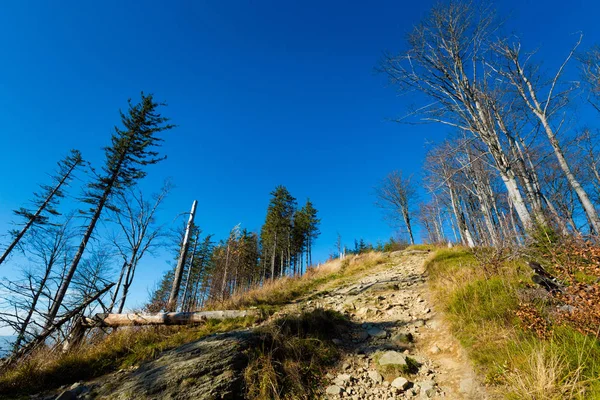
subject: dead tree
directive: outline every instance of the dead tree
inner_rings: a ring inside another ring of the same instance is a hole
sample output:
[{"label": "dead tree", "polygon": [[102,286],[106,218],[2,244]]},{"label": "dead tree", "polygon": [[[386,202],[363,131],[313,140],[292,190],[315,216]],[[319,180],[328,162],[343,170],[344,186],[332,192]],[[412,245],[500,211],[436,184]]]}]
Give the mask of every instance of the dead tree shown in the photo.
[{"label": "dead tree", "polygon": [[163,233],[163,226],[153,227],[156,212],[170,191],[171,184],[167,182],[159,193],[154,196],[154,200],[152,204],[146,201],[141,191],[131,189],[127,194],[123,193],[118,196],[119,200],[117,204],[119,209],[114,212],[114,218],[125,240],[116,239],[114,243],[122,259],[123,263],[109,310],[112,312],[122,286],[122,291],[119,302],[118,313],[122,313],[129,290],[134,278],[137,266],[144,255],[156,245],[156,241]]},{"label": "dead tree", "polygon": [[420,115],[423,121],[441,123],[471,134],[481,141],[492,158],[521,222],[526,229],[533,228],[534,222],[526,201],[521,192],[517,174],[502,141],[503,129],[499,125],[503,119],[498,118],[506,108],[495,89],[496,82],[490,77],[486,61],[490,52],[486,46],[498,25],[490,8],[476,9],[473,3],[453,1],[447,4],[434,7],[427,18],[415,28],[408,38],[409,50],[403,54],[386,56],[381,65],[381,70],[388,75],[391,82],[405,92],[416,90],[427,96],[433,102],[416,110],[411,115]]},{"label": "dead tree", "polygon": [[2,369],[12,365],[16,361],[28,355],[34,350],[45,343],[45,341],[63,325],[71,320],[75,316],[81,313],[90,304],[99,299],[102,295],[110,290],[114,285],[114,283],[108,285],[88,298],[84,300],[81,304],[71,310],[47,327],[31,341],[16,351],[7,359],[2,363]]},{"label": "dead tree", "polygon": [[375,193],[377,197],[376,205],[381,208],[388,211],[393,221],[403,223],[407,231],[411,245],[415,243],[413,234],[412,221],[412,211],[417,200],[417,189],[411,181],[412,177],[404,178],[401,171],[391,171],[380,183],[375,189]]},{"label": "dead tree", "polygon": [[177,307],[178,298],[185,265],[187,259],[187,255],[189,244],[190,235],[194,221],[195,214],[198,201],[194,200],[192,206],[181,247],[180,254],[176,268],[172,287],[167,305],[167,310],[171,310],[174,311]]}]

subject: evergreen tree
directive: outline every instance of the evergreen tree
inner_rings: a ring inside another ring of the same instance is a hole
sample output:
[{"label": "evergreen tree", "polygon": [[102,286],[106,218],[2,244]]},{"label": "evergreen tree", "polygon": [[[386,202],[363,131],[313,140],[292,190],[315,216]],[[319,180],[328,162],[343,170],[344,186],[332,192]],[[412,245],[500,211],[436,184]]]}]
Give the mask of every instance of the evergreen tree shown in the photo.
[{"label": "evergreen tree", "polygon": [[321,221],[317,216],[318,211],[313,205],[309,198],[304,207],[304,212],[306,215],[307,223],[307,242],[306,246],[307,256],[307,266],[312,264],[312,245],[314,241],[320,234],[319,226]]},{"label": "evergreen tree", "polygon": [[261,239],[263,243],[263,257],[268,256],[270,261],[270,276],[272,280],[276,275],[283,276],[285,270],[285,266],[290,264],[291,255],[293,219],[296,206],[296,200],[284,186],[277,186],[275,190],[271,193],[272,197],[268,207],[266,219],[261,232]]},{"label": "evergreen tree", "polygon": [[158,157],[158,153],[152,149],[160,144],[162,140],[156,134],[174,127],[156,110],[164,104],[155,102],[152,95],[145,95],[141,93],[141,102],[134,104],[129,100],[129,108],[127,113],[120,112],[123,128],[115,127],[111,140],[112,145],[105,148],[105,164],[102,171],[93,182],[88,185],[83,201],[90,204],[91,208],[85,212],[89,217],[89,222],[75,256],[56,295],[54,303],[48,314],[46,328],[50,327],[58,313],[73,277],[97,223],[105,207],[111,207],[110,201],[114,195],[131,186],[144,177],[146,173],[142,167],[161,161],[165,157]]},{"label": "evergreen tree", "polygon": [[44,225],[48,223],[48,215],[60,215],[56,208],[60,198],[64,197],[63,187],[68,184],[72,177],[73,172],[84,162],[78,150],[71,150],[69,155],[58,163],[58,173],[52,177],[53,185],[41,185],[42,192],[34,194],[35,199],[33,203],[37,207],[36,211],[30,210],[23,207],[13,213],[26,220],[24,225],[20,231],[11,232],[14,237],[11,243],[0,257],[0,264],[5,261],[8,256],[31,227],[37,225]]}]

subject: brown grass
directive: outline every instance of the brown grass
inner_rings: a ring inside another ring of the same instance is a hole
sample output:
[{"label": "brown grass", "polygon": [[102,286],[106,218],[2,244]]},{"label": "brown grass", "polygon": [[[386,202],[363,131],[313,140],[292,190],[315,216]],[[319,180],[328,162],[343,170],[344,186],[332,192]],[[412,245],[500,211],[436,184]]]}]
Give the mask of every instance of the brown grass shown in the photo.
[{"label": "brown grass", "polygon": [[379,252],[371,252],[360,255],[350,256],[343,260],[336,259],[316,267],[310,267],[304,275],[297,277],[285,277],[271,281],[242,293],[237,294],[223,301],[211,301],[203,308],[208,310],[225,309],[243,309],[251,307],[276,307],[287,304],[327,285],[339,285],[355,277],[355,276],[387,261],[390,256]]},{"label": "brown grass", "polygon": [[99,335],[90,342],[66,353],[45,348],[40,350],[19,363],[14,367],[0,374],[0,396],[34,393],[55,388],[81,380],[91,379],[116,370],[133,366],[155,358],[163,351],[194,341],[211,334],[251,326],[254,322],[254,318],[244,318],[221,321],[211,320],[201,326],[189,327],[139,327],[123,328],[109,335]]}]

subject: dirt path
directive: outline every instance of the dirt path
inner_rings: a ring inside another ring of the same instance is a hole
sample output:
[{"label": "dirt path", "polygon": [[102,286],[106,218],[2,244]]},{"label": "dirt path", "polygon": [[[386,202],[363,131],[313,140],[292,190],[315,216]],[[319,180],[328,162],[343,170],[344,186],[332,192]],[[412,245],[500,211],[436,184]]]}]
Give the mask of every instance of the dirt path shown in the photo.
[{"label": "dirt path", "polygon": [[[330,308],[348,314],[353,322],[352,327],[335,342],[344,350],[344,355],[337,367],[328,374],[329,383],[325,389],[328,398],[375,399],[434,398],[443,397],[451,399],[488,399],[484,388],[478,384],[472,369],[461,347],[449,332],[447,325],[434,310],[430,302],[424,265],[428,252],[414,252],[407,253],[391,253],[391,267],[374,271],[360,278],[354,283],[316,294],[306,307],[317,307]],[[412,373],[400,372],[412,369]]]}]

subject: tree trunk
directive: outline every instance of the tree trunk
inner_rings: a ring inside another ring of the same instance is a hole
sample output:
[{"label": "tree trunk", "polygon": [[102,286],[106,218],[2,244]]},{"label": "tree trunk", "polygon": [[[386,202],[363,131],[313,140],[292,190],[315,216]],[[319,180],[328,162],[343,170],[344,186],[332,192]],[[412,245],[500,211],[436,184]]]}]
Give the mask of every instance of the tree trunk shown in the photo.
[{"label": "tree trunk", "polygon": [[220,310],[222,311],[180,312],[145,314],[132,313],[128,314],[97,314],[93,319],[86,318],[85,323],[88,327],[100,326],[109,327],[128,326],[151,325],[184,325],[202,323],[210,319],[220,319],[243,318],[249,316],[256,316],[260,314],[260,310]]},{"label": "tree trunk", "polygon": [[180,254],[175,272],[173,284],[167,306],[167,310],[173,311],[176,309],[184,266],[186,261],[189,243],[189,239],[190,233],[194,220],[197,205],[197,201],[195,199],[193,202],[185,232]]}]

